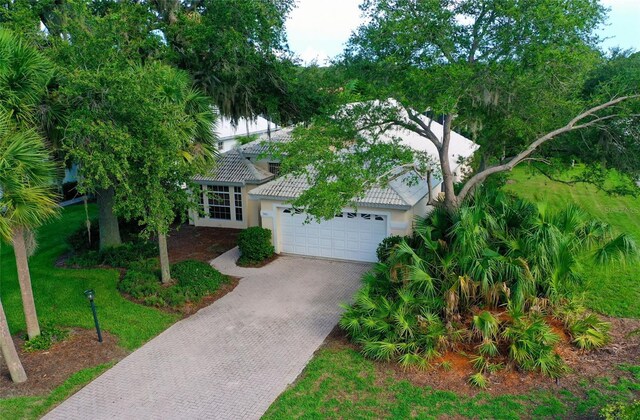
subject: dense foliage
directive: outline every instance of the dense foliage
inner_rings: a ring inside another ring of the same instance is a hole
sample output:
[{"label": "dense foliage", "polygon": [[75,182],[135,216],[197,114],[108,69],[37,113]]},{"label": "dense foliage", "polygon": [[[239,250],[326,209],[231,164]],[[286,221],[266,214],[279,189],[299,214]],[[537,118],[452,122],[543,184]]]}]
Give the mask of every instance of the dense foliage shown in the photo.
[{"label": "dense foliage", "polygon": [[[625,182],[624,190],[637,192],[635,158],[639,138],[635,128],[640,80],[633,60],[613,59],[600,50],[597,28],[606,20],[606,10],[598,0],[575,1],[541,0],[533,2],[510,0],[453,0],[431,1],[393,0],[368,0],[361,3],[364,22],[353,34],[337,67],[343,83],[324,90],[341,99],[293,136],[295,140],[282,151],[290,162],[281,169],[304,175],[311,187],[293,203],[320,218],[328,218],[342,207],[353,206],[368,189],[389,179],[389,166],[415,167],[426,185],[430,176],[441,180],[445,207],[455,209],[478,186],[497,173],[510,170],[523,161],[537,160],[544,169],[552,158],[560,160],[564,168],[573,161],[585,163],[590,170],[581,179],[597,185],[613,167],[635,182]],[[455,136],[451,132],[460,133],[480,145],[474,156],[465,162],[470,170],[460,188],[456,188]],[[419,154],[407,157],[400,147],[389,147],[389,137],[407,137],[421,138],[435,161],[425,165]],[[353,156],[335,152],[348,150]]]},{"label": "dense foliage", "polygon": [[158,276],[157,271],[146,269],[140,266],[128,270],[124,277],[118,285],[118,289],[147,305],[152,306],[178,308],[187,303],[197,303],[205,296],[215,293],[221,285],[228,282],[228,278],[206,263],[192,260],[175,263],[171,268],[176,283],[166,286],[162,285]]},{"label": "dense foliage", "polygon": [[271,242],[271,230],[259,227],[250,227],[241,232],[238,237],[238,245],[241,256],[238,262],[246,265],[248,264],[259,263],[271,257],[274,253],[274,248]]},{"label": "dense foliage", "polygon": [[[625,235],[614,236],[607,225],[591,218],[575,206],[556,212],[548,210],[544,204],[535,205],[500,192],[482,190],[453,214],[439,208],[426,218],[417,221],[414,237],[396,245],[386,263],[380,263],[364,277],[364,285],[339,323],[362,348],[364,354],[376,359],[397,361],[404,366],[426,366],[446,350],[458,350],[474,355],[473,364],[481,375],[510,363],[523,370],[535,370],[551,376],[561,375],[565,369],[563,362],[553,349],[560,339],[549,324],[552,317],[563,322],[574,344],[583,349],[592,349],[608,343],[608,326],[593,315],[587,314],[579,303],[579,295],[574,292],[584,279],[581,264],[585,258],[595,258],[602,263],[623,259],[638,254],[634,242]],[[477,375],[470,380],[481,387],[485,378]]]},{"label": "dense foliage", "polygon": [[401,236],[396,235],[392,236],[389,236],[383,239],[378,246],[376,250],[376,255],[379,262],[387,262],[390,257],[392,252],[394,248],[402,242],[404,238]]},{"label": "dense foliage", "polygon": [[65,263],[69,266],[84,267],[108,266],[119,268],[129,268],[157,255],[157,246],[154,242],[139,236],[139,227],[132,223],[123,224],[123,230],[125,242],[121,246],[99,249],[97,240],[99,229],[97,221],[92,220],[88,231],[86,226],[81,227],[69,235],[66,239],[67,243],[71,249],[72,253]]}]

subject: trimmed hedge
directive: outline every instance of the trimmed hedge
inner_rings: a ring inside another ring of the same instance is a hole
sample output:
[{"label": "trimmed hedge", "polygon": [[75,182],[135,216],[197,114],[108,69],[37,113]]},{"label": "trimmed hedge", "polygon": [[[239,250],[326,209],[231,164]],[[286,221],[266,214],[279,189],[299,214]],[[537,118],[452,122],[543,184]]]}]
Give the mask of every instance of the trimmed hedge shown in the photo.
[{"label": "trimmed hedge", "polygon": [[241,255],[240,260],[245,263],[249,263],[254,262],[259,263],[273,256],[275,251],[273,246],[271,243],[271,230],[255,226],[257,227],[250,227],[242,231],[238,237],[238,245]]},{"label": "trimmed hedge", "polygon": [[171,273],[176,282],[177,288],[181,289],[188,301],[195,301],[218,290],[221,285],[228,282],[228,277],[224,275],[207,263],[193,260],[187,260],[173,265]]},{"label": "trimmed hedge", "polygon": [[133,269],[128,270],[122,281],[118,283],[118,288],[121,292],[126,293],[148,306],[179,308],[188,302],[199,302],[203,297],[215,293],[221,285],[229,281],[227,277],[206,263],[192,260],[187,260],[171,266],[172,277],[177,281],[167,287],[162,285],[157,271],[145,271]]}]

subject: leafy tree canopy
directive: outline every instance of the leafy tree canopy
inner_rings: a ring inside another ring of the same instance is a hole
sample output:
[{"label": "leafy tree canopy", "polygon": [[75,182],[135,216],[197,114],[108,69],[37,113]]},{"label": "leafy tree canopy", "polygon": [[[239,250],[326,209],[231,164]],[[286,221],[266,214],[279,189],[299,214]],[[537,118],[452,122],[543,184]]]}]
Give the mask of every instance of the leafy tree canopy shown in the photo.
[{"label": "leafy tree canopy", "polygon": [[[83,59],[95,58],[98,63],[111,59],[115,55],[131,60],[144,60],[149,57],[158,58],[189,72],[200,89],[213,99],[221,113],[234,119],[265,114],[282,123],[304,118],[299,112],[300,106],[291,100],[298,98],[298,91],[297,66],[287,46],[284,24],[287,15],[294,5],[294,0],[202,0],[198,1],[158,0],[124,2],[112,0],[92,1],[87,0],[41,1],[19,0],[5,3],[0,12],[0,22],[44,44],[64,40],[77,40],[96,30],[96,18],[102,27],[111,28],[110,36],[94,36],[92,43],[85,43]],[[52,37],[43,36],[41,24],[45,29]],[[124,29],[123,36],[113,28]],[[71,57],[61,56],[63,62]]]},{"label": "leafy tree canopy", "polygon": [[[536,164],[536,169],[550,177],[558,179],[560,172],[559,168],[566,167],[566,163],[582,162],[587,164],[570,179],[562,181],[571,183],[588,182],[602,188],[611,168],[628,175],[627,183],[623,182],[606,191],[617,193],[636,193],[635,181],[640,179],[640,103],[633,101],[609,111],[603,115],[611,117],[595,129],[563,138],[559,143],[545,150],[546,154],[554,158],[553,163],[560,161],[559,165],[546,165]],[[640,54],[627,51],[615,51],[607,60],[591,72],[584,86],[583,95],[586,98],[592,97],[609,98],[637,93],[640,88]]]},{"label": "leafy tree canopy", "polygon": [[[333,144],[335,149],[352,148],[355,141],[370,153],[377,137],[371,131],[399,128],[417,133],[436,146],[440,162],[437,175],[443,179],[446,206],[453,209],[476,186],[493,173],[508,170],[524,160],[538,159],[557,136],[609,120],[607,115],[620,113],[607,110],[623,102],[615,101],[585,114],[580,112],[608,101],[602,90],[588,92],[583,88],[595,69],[604,62],[594,30],[605,21],[606,11],[596,0],[565,1],[551,0],[528,2],[512,0],[471,1],[467,0],[365,0],[361,8],[368,21],[353,34],[340,65],[347,79],[356,81],[337,94],[349,101],[361,103],[351,107],[349,119],[353,122],[365,119],[366,123],[359,126],[361,135],[349,137],[346,129],[339,145]],[[470,137],[481,146],[479,158],[473,165],[475,171],[459,192],[454,189],[453,172],[447,160],[451,129]],[[348,169],[327,176],[361,192],[387,170],[384,166],[370,164],[367,176],[357,176],[362,172]],[[295,143],[309,142],[313,136],[301,135],[302,141],[293,143],[286,151],[294,167],[332,167],[309,152],[310,144],[304,146]],[[425,116],[444,125],[444,134],[436,135]],[[320,181],[309,194],[318,197],[325,196],[326,187]],[[315,127],[325,126],[338,118],[317,119]],[[343,193],[340,200],[334,200],[336,208],[350,203]],[[303,203],[311,209],[324,205],[312,201]],[[390,107],[387,98],[397,99],[396,105]],[[327,154],[330,163],[341,158]]]},{"label": "leafy tree canopy", "polygon": [[53,74],[50,62],[38,51],[28,43],[21,40],[10,31],[0,28],[0,108],[6,113],[10,113],[19,124],[32,124],[38,121],[41,116],[39,106],[47,90],[47,86]]},{"label": "leafy tree canopy", "polygon": [[165,1],[149,1],[149,3],[159,14],[161,26],[171,50],[173,61],[181,68],[189,71],[203,90],[214,98],[222,114],[235,118],[276,112],[273,102],[273,95],[282,97],[286,90],[284,75],[290,70],[287,49],[284,24],[288,13],[294,5],[292,0],[239,0]]},{"label": "leafy tree canopy", "polygon": [[191,203],[188,193],[183,189],[184,183],[211,164],[213,145],[212,125],[216,119],[209,106],[208,99],[193,89],[188,74],[156,62],[123,70],[106,67],[98,71],[76,70],[60,91],[72,112],[68,116],[63,146],[70,159],[81,163],[82,169],[78,189],[82,191],[93,191],[114,188],[116,196],[114,209],[128,219],[137,219],[151,231],[166,231],[174,218],[176,209],[184,210]]}]

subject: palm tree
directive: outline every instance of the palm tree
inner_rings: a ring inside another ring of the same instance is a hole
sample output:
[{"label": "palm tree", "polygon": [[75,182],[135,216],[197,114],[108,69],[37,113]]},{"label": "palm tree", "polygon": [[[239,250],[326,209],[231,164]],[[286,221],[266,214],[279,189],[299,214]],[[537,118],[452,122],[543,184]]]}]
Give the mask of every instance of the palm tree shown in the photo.
[{"label": "palm tree", "polygon": [[30,230],[38,226],[51,215],[55,214],[56,205],[49,187],[53,180],[53,167],[50,161],[42,140],[32,127],[37,124],[41,125],[47,119],[43,98],[53,72],[53,67],[43,54],[8,30],[0,29],[0,151],[0,176],[2,223],[0,235],[5,241],[13,244],[16,258],[29,339],[40,334],[33,299],[27,262],[28,255],[25,237]]},{"label": "palm tree", "polygon": [[41,124],[46,118],[46,107],[42,107],[42,100],[53,73],[53,66],[40,51],[20,39],[10,31],[0,28],[0,108],[12,114],[14,120],[19,124]]},{"label": "palm tree", "polygon": [[13,123],[11,113],[0,113],[0,189],[2,193],[0,200],[0,238],[13,245],[29,340],[41,334],[32,292],[30,273],[28,265],[28,253],[25,236],[57,214],[58,210],[52,185],[56,169],[44,145],[44,141],[34,129],[17,129]]},{"label": "palm tree", "polygon": [[[404,366],[422,366],[440,352],[462,342],[473,343],[478,355],[473,362],[480,375],[488,368],[488,361],[502,352],[524,370],[537,370],[554,378],[566,371],[562,361],[554,352],[553,347],[558,338],[543,316],[550,315],[562,319],[575,345],[582,349],[602,347],[608,340],[608,325],[592,315],[587,315],[577,299],[574,287],[584,280],[584,267],[580,264],[594,257],[600,263],[622,262],[638,256],[637,245],[625,234],[616,236],[609,226],[592,218],[575,206],[556,211],[490,189],[480,188],[455,211],[438,208],[425,219],[416,219],[413,236],[400,240],[386,253],[387,257],[363,278],[365,286],[355,295],[354,303],[347,308],[339,323],[370,358],[394,360]],[[507,317],[500,317],[495,313],[505,311]]]}]

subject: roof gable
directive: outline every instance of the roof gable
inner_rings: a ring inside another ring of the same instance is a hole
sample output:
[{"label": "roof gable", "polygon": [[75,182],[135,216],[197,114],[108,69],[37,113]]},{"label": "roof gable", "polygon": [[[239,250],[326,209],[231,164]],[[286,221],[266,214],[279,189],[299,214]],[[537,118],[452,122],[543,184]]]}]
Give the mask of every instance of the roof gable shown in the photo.
[{"label": "roof gable", "polygon": [[262,183],[274,178],[273,174],[267,171],[261,169],[252,164],[239,150],[232,150],[221,155],[215,167],[206,175],[199,175],[194,178],[195,181],[204,181],[228,183],[255,184]]}]

